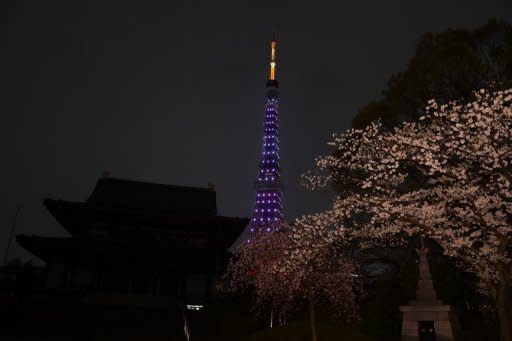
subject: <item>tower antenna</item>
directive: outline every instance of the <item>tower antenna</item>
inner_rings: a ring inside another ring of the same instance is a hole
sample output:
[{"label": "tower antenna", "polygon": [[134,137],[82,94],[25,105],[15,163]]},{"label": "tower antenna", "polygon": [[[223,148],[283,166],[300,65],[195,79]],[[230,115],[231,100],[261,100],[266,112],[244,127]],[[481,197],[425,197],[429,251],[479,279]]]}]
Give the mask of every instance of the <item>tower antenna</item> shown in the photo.
[{"label": "tower antenna", "polygon": [[272,81],[276,81],[276,54],[277,42],[275,37],[275,33],[273,33],[273,38],[271,42],[271,54],[270,67],[270,71],[269,80]]}]

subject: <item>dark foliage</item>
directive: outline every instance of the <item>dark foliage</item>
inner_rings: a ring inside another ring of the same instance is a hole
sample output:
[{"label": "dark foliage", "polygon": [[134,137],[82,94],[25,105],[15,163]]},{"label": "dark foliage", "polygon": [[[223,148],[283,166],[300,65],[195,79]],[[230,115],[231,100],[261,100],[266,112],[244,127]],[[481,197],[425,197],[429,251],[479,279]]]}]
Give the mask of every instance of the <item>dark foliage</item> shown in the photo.
[{"label": "dark foliage", "polygon": [[474,31],[458,29],[452,29],[439,33],[425,33],[417,44],[414,54],[405,70],[391,76],[386,87],[382,92],[383,98],[372,102],[361,108],[352,122],[353,127],[361,128],[380,117],[386,126],[391,127],[405,120],[413,120],[421,115],[426,102],[434,97],[440,105],[456,98],[461,99],[470,97],[473,90],[485,87],[490,88],[502,89],[512,86],[512,25],[502,21],[491,20],[487,23]]}]

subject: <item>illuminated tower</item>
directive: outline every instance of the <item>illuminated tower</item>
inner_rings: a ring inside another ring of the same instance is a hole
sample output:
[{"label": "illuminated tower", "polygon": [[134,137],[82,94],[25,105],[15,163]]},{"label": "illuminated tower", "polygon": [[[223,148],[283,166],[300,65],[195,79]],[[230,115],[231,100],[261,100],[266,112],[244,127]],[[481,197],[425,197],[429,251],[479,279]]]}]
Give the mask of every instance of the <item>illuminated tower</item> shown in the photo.
[{"label": "illuminated tower", "polygon": [[278,83],[276,77],[276,41],[272,39],[271,46],[271,54],[269,78],[266,84],[266,98],[265,109],[264,130],[258,176],[254,184],[256,195],[256,201],[250,224],[250,232],[254,232],[258,230],[271,231],[283,221],[282,204],[282,188],[280,179],[279,146],[278,105]]}]

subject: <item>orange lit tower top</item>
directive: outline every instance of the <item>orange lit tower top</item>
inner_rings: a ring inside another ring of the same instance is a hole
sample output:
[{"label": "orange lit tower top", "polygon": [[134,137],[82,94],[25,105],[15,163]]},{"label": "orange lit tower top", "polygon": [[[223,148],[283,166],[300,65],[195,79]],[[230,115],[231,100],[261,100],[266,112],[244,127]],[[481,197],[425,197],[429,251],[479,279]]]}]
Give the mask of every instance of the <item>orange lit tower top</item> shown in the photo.
[{"label": "orange lit tower top", "polygon": [[272,39],[271,44],[271,54],[270,63],[269,78],[267,82],[267,86],[274,87],[278,88],[278,85],[276,77],[276,53],[277,43],[276,39]]},{"label": "orange lit tower top", "polygon": [[271,52],[270,71],[270,76],[269,80],[275,80],[275,76],[276,58],[275,60],[276,54],[276,50],[277,42],[274,40],[272,40],[271,43]]}]

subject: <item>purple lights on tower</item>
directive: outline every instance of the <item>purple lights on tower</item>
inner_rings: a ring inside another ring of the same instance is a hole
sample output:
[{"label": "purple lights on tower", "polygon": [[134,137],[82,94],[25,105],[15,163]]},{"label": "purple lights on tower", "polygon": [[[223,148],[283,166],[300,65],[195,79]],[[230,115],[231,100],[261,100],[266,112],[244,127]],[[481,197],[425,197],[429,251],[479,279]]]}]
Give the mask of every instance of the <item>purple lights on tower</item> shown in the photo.
[{"label": "purple lights on tower", "polygon": [[270,78],[267,82],[267,86],[265,110],[264,131],[261,159],[259,165],[259,171],[257,179],[254,183],[256,194],[256,201],[250,225],[250,232],[261,230],[270,232],[283,221],[282,204],[282,188],[280,180],[279,145],[278,102],[278,83],[275,77],[275,55],[276,43],[273,39],[271,46]]}]

